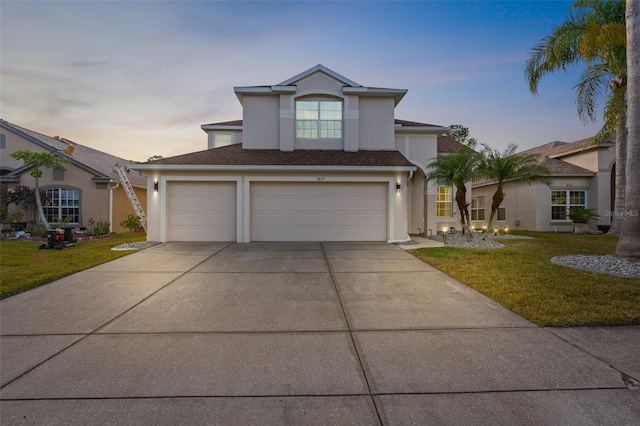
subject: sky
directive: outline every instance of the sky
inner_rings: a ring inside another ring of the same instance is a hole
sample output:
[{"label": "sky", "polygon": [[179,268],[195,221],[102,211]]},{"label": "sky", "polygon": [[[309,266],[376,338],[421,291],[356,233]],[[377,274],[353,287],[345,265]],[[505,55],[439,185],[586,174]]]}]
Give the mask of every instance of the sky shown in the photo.
[{"label": "sky", "polygon": [[408,89],[408,93],[396,108],[396,118],[440,125],[461,124],[469,128],[471,137],[502,151],[510,142],[518,145],[520,151],[556,140],[570,142],[595,135],[602,123],[584,124],[577,115],[574,86],[582,69],[578,66],[542,79],[537,97],[531,94],[523,72],[532,48],[567,17],[572,1],[327,1],[323,2],[217,1],[0,1],[0,118],[50,136],[59,136],[134,161],[145,161],[153,155],[171,156],[207,149],[207,138],[200,125],[242,118],[242,109],[232,87],[275,84],[320,64],[364,86]]}]

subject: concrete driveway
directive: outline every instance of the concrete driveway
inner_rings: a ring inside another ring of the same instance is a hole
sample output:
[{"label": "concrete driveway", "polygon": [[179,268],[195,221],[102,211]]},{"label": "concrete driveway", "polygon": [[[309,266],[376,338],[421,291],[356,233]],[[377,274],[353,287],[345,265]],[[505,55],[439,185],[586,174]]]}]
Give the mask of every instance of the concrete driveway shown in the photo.
[{"label": "concrete driveway", "polygon": [[329,243],[167,243],[139,252],[2,301],[0,305],[0,406],[1,424],[185,424],[256,425],[559,424],[640,424],[640,326],[591,329],[541,329],[393,245],[378,243]]}]

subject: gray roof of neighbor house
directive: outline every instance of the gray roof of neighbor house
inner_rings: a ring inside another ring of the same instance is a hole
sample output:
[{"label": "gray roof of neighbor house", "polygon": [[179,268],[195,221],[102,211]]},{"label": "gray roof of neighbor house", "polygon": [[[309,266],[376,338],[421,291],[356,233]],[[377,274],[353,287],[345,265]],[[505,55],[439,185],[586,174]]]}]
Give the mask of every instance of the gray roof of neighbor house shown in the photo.
[{"label": "gray roof of neighbor house", "polygon": [[415,167],[398,151],[365,151],[349,152],[338,150],[306,150],[284,151],[273,149],[243,149],[240,143],[227,146],[190,153],[143,163],[145,165],[172,165],[195,166],[346,166],[369,167]]},{"label": "gray roof of neighbor house", "polygon": [[[587,138],[570,143],[555,141],[536,147],[517,153],[517,155],[528,154],[538,155],[540,159],[540,163],[548,168],[550,172],[550,176],[594,176],[595,172],[568,162],[561,158],[570,155],[600,148],[608,148],[616,145],[610,141],[599,144],[593,143],[593,138]],[[483,186],[492,184],[492,182],[485,180],[481,180],[473,183],[473,186]]]},{"label": "gray roof of neighbor house", "polygon": [[[114,170],[115,164],[127,165],[130,161],[63,138],[54,138],[16,125],[0,119],[0,127],[16,134],[32,142],[43,149],[56,154],[66,159],[71,163],[81,168],[94,175],[92,180],[97,181],[110,181],[119,182],[119,175]],[[128,177],[132,185],[139,187],[146,187],[146,178],[138,173],[130,173]],[[13,178],[17,175],[23,172],[29,168],[22,167],[11,172],[3,176],[5,180]],[[73,153],[69,155],[64,151],[70,144],[74,149]]]}]

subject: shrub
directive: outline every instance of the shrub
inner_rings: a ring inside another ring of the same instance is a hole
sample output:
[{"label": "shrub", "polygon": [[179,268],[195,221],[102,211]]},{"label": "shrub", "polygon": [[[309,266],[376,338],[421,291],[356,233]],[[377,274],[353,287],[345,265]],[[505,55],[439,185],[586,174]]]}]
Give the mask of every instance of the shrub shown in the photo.
[{"label": "shrub", "polygon": [[28,223],[25,231],[33,235],[41,237],[47,237],[47,229],[45,225],[41,224],[33,223]]},{"label": "shrub", "polygon": [[571,209],[569,213],[569,218],[575,223],[580,223],[584,224],[588,223],[592,220],[597,220],[601,216],[597,213],[595,209],[590,209],[581,207],[579,208]]},{"label": "shrub", "polygon": [[88,222],[87,233],[88,236],[97,236],[106,235],[110,233],[110,222],[106,221],[96,221],[90,218]]}]

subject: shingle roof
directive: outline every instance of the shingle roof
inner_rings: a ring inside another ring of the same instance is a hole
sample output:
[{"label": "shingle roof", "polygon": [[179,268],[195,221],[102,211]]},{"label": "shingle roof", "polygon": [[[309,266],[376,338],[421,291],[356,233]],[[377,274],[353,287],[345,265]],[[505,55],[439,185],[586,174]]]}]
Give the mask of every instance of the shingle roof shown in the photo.
[{"label": "shingle roof", "polygon": [[281,166],[365,166],[413,167],[413,166],[399,151],[365,151],[349,152],[338,150],[297,150],[288,152],[271,149],[243,149],[241,144],[234,144],[229,146],[205,150],[153,161],[146,163],[147,164],[186,165],[220,165],[243,166],[268,166],[272,165]]},{"label": "shingle roof", "polygon": [[547,167],[550,171],[551,175],[595,175],[593,171],[581,167],[567,162],[559,159],[554,158],[544,157],[541,164]]},{"label": "shingle roof", "polygon": [[610,147],[615,141],[608,141],[600,145],[593,143],[593,137],[583,139],[570,143],[558,141],[551,142],[522,152],[520,154],[537,154],[548,157],[555,158],[561,157],[570,153],[583,150],[597,149],[599,146]]},{"label": "shingle roof", "polygon": [[[21,127],[3,120],[0,124],[4,127],[35,142],[37,144],[68,159],[70,162],[85,166],[99,179],[112,179],[117,182],[119,179],[118,175],[113,169],[116,164],[125,165],[131,162],[127,160],[66,139],[58,139]],[[146,187],[146,178],[137,173],[132,173],[128,176],[132,185],[140,187]],[[68,146],[67,140],[74,148],[73,155],[68,155],[63,152]]]},{"label": "shingle roof", "polygon": [[443,153],[456,152],[460,150],[464,145],[452,138],[448,136],[442,135],[437,136],[437,153]]}]

